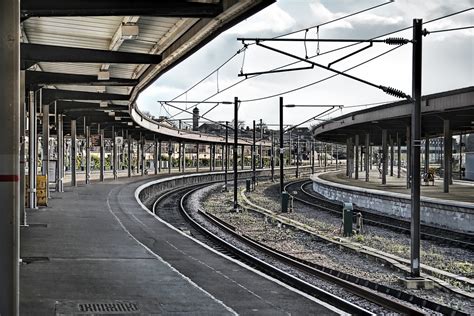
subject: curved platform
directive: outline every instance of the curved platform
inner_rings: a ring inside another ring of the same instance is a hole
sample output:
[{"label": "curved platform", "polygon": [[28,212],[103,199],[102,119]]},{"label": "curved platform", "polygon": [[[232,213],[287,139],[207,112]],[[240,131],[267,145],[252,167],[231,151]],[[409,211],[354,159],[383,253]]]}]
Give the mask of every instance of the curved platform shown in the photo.
[{"label": "curved platform", "polygon": [[134,195],[138,187],[150,181],[166,177],[161,175],[136,179],[123,179],[70,188],[60,195],[54,194],[49,208],[27,213],[31,226],[21,229],[21,257],[30,264],[21,265],[21,315],[65,315],[77,313],[79,308],[88,308],[97,304],[121,304],[137,309],[133,314],[200,314],[204,315],[243,314],[255,313],[261,315],[302,314],[322,315],[340,313],[337,309],[328,306],[255,271],[196,244],[193,240],[167,226],[142,209]]},{"label": "curved platform", "polygon": [[[370,181],[366,182],[362,179],[355,179],[346,177],[343,171],[312,175],[313,190],[329,199],[353,203],[362,208],[409,219],[410,217],[411,202],[410,189],[406,189],[406,178],[400,178],[387,176],[387,185],[380,184],[378,173],[375,169],[371,173]],[[464,232],[474,233],[474,183],[457,180],[451,187],[451,193],[443,193],[442,180],[435,181],[435,185],[421,186],[421,218],[424,223]]]}]

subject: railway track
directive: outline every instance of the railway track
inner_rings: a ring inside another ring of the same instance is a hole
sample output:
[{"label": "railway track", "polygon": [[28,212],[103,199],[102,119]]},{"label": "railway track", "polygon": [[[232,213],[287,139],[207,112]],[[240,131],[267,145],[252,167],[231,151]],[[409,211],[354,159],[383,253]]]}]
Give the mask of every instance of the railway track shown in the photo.
[{"label": "railway track", "polygon": [[[326,199],[311,192],[310,186],[313,182],[306,180],[297,180],[289,183],[285,186],[285,190],[296,200],[302,203],[333,214],[342,218],[342,203]],[[427,240],[431,240],[445,245],[461,247],[465,249],[474,250],[474,235],[450,230],[424,224],[421,224],[421,238]],[[391,216],[355,208],[353,212],[361,212],[364,225],[369,225],[382,227],[394,231],[410,235],[410,221]]]},{"label": "railway track", "polygon": [[[190,194],[210,183],[206,183],[184,188],[173,189],[160,196],[153,205],[153,211],[164,220],[214,249],[265,273],[289,285],[352,314],[365,315],[372,314],[366,310],[316,287],[298,277],[288,273],[237,247],[226,241],[196,221],[186,208],[186,200]],[[256,251],[295,269],[305,274],[336,285],[357,296],[392,311],[403,314],[421,315],[425,313],[418,308],[391,297],[390,289],[378,284],[357,278],[360,284],[354,283],[354,278],[337,270],[325,270],[317,265],[280,252],[239,233],[236,228],[222,221],[218,218],[199,209],[198,214],[203,217],[210,223],[221,231]],[[465,315],[452,309],[435,303],[420,299],[419,307],[427,307],[436,311],[453,315]],[[415,296],[401,293],[396,293],[400,299],[417,303]]]}]

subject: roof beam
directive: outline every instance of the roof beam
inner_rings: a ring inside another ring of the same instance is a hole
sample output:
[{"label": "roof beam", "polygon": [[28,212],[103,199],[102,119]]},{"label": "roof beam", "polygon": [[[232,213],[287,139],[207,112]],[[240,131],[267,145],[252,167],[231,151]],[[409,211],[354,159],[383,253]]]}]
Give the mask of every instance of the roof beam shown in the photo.
[{"label": "roof beam", "polygon": [[49,104],[55,101],[60,100],[73,100],[96,101],[106,101],[111,100],[124,101],[128,101],[130,96],[128,95],[107,93],[89,92],[69,90],[51,89],[42,89],[43,104]]},{"label": "roof beam", "polygon": [[62,73],[57,73],[37,71],[26,71],[26,84],[29,85],[58,85],[56,84],[68,85],[72,84],[77,85],[104,86],[134,86],[138,84],[138,80],[134,79],[116,78],[111,78],[108,80],[99,80],[97,76],[89,75],[85,75]]},{"label": "roof beam", "polygon": [[110,110],[116,111],[123,110],[128,110],[128,106],[113,105],[109,105],[106,107],[100,107],[100,103],[86,102],[70,101],[58,100],[56,106],[57,112],[61,113],[65,112],[74,111],[82,111],[103,110],[101,111]]},{"label": "roof beam", "polygon": [[182,17],[207,18],[215,17],[223,11],[222,2],[214,3],[191,2],[184,0],[136,0],[132,1],[112,0],[96,0],[92,1],[70,0],[66,1],[48,0],[21,0],[21,19],[24,20],[30,17],[61,16],[130,16],[134,15],[139,16]]},{"label": "roof beam", "polygon": [[80,48],[67,47],[48,45],[25,43],[21,43],[21,61],[42,62],[62,62],[95,63],[103,63],[138,64],[159,64],[162,60],[161,55],[144,54],[103,50]]}]

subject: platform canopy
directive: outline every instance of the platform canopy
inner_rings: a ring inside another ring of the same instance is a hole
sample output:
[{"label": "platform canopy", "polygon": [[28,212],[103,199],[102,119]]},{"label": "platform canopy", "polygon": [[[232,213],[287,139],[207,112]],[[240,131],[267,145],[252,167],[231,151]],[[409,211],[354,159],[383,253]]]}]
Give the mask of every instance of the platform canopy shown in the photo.
[{"label": "platform canopy", "polygon": [[142,115],[135,104],[138,95],[161,75],[192,54],[222,32],[271,4],[275,0],[136,0],[132,1],[108,0],[83,1],[77,0],[21,0],[21,67],[25,72],[25,90],[30,91],[42,90],[42,103],[49,103],[51,111],[66,114],[65,127],[68,133],[68,118],[76,118],[81,134],[81,120],[92,126],[98,123],[103,127],[115,126],[119,129],[130,129],[151,135],[150,129],[167,139],[185,139],[221,142],[223,138],[182,133],[170,127],[162,126]]},{"label": "platform canopy", "polygon": [[[406,101],[399,101],[354,112],[333,118],[314,127],[312,131],[314,138],[320,141],[345,144],[347,139],[359,134],[361,140],[369,132],[371,144],[381,145],[382,130],[386,129],[388,134],[394,138],[398,135],[402,142],[405,144],[407,129],[410,125],[413,103]],[[422,137],[435,137],[443,135],[444,120],[449,120],[452,134],[467,133],[474,133],[474,86],[423,96],[421,105],[422,117]]]}]

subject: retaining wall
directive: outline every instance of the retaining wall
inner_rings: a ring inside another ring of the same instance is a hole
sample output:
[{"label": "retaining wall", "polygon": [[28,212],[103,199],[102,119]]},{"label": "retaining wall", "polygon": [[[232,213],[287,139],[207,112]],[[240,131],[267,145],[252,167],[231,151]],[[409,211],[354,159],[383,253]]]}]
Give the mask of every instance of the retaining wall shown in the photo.
[{"label": "retaining wall", "polygon": [[[352,202],[359,208],[371,211],[375,211],[408,219],[411,219],[411,199],[410,195],[357,187],[336,183],[321,179],[318,175],[312,175],[313,190],[318,193],[329,199],[345,202]],[[420,207],[421,221],[424,223],[454,230],[472,233],[474,232],[474,206],[472,203],[444,200],[433,198],[421,197]]]}]

